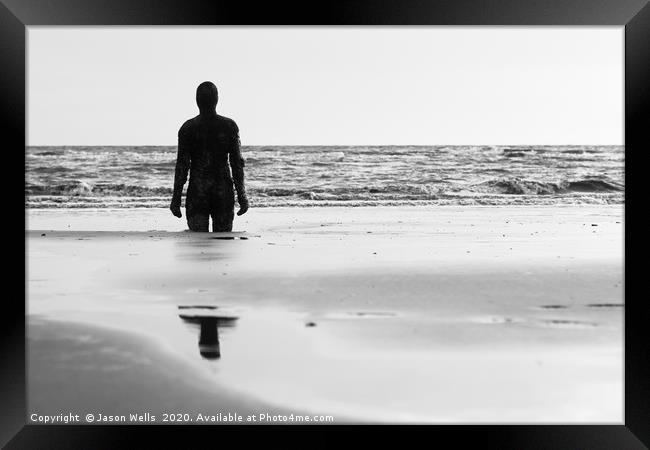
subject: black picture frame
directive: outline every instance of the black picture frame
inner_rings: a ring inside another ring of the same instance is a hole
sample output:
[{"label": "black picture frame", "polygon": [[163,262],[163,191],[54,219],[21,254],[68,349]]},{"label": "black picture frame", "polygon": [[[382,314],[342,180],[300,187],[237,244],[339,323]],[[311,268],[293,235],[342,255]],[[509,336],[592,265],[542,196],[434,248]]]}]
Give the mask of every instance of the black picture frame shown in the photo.
[{"label": "black picture frame", "polygon": [[[648,151],[647,130],[650,129],[650,6],[647,0],[354,0],[332,2],[271,1],[252,6],[249,2],[232,0],[0,0],[0,95],[4,158],[11,154],[18,161],[10,167],[24,167],[24,153],[19,150],[25,146],[26,27],[31,25],[616,25],[625,27],[625,181],[626,180],[625,219],[624,219],[626,261],[632,242],[630,207],[635,201],[629,193],[638,191],[632,168],[641,166],[641,156]],[[644,295],[632,296],[629,264],[625,265],[625,418],[622,425],[549,426],[499,425],[499,426],[431,426],[417,427],[432,435],[428,443],[450,437],[456,445],[472,444],[483,448],[632,449],[650,446],[650,360],[649,316]],[[214,427],[180,426],[173,429],[161,426],[26,426],[25,305],[16,295],[5,294],[5,318],[1,333],[2,380],[0,384],[0,444],[7,448],[118,448],[124,446],[133,447],[131,439],[144,434],[168,442],[180,442],[192,448],[192,440],[214,436]],[[8,221],[15,227],[26,224],[7,211],[16,211],[25,180],[16,172],[2,171],[7,194],[3,195]],[[235,433],[239,443],[251,436],[251,427],[219,426],[219,436]],[[373,427],[371,436],[381,440],[394,427]],[[277,431],[294,431],[295,427],[262,427],[273,436]],[[327,442],[320,431],[302,443]],[[26,286],[17,275],[13,278],[26,299]],[[26,271],[26,265],[11,263],[17,271]],[[17,181],[9,183],[4,174],[16,176]],[[17,250],[26,258],[26,247]],[[307,426],[298,427],[302,430],[316,431]]]}]

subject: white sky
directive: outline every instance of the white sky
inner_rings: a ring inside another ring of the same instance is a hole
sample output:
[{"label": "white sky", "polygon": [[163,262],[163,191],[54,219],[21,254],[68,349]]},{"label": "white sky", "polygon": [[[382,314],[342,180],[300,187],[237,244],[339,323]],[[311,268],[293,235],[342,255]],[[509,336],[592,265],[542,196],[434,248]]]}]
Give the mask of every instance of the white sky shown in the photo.
[{"label": "white sky", "polygon": [[28,27],[27,145],[175,145],[180,124],[199,113],[195,103],[195,88],[201,81],[212,80],[221,93],[217,113],[233,118],[239,125],[243,145],[260,145],[537,144],[623,144],[624,116],[624,27],[34,27]]}]

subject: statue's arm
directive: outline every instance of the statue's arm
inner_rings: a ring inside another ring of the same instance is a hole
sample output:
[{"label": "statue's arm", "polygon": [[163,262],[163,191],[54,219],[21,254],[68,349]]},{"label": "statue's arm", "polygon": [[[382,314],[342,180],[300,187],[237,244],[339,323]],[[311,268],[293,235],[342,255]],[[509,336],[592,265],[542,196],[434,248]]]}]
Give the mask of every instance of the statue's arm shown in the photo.
[{"label": "statue's arm", "polygon": [[241,152],[241,145],[238,128],[235,125],[235,132],[231,143],[229,155],[229,160],[232,172],[234,185],[237,192],[238,199],[241,200],[246,197],[245,180],[244,172],[245,162]]},{"label": "statue's arm", "polygon": [[178,135],[178,148],[177,159],[175,169],[174,183],[172,199],[172,206],[179,206],[180,208],[183,188],[187,180],[190,164],[190,153],[189,149],[190,143],[188,133],[184,126],[180,128]]},{"label": "statue's arm", "polygon": [[237,197],[240,208],[238,215],[244,214],[248,208],[248,202],[245,184],[245,178],[244,173],[245,161],[241,152],[241,144],[238,127],[234,124],[234,131],[229,153],[229,160],[232,172],[234,185],[237,193]]}]

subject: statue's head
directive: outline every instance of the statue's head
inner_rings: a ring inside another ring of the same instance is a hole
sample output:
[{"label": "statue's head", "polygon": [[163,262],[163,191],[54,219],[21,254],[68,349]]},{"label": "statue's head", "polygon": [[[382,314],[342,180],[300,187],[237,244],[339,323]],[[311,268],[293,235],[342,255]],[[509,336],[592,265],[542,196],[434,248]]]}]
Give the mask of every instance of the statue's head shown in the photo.
[{"label": "statue's head", "polygon": [[217,88],[214,83],[209,81],[205,81],[198,86],[196,92],[196,101],[199,108],[201,112],[209,112],[214,111],[218,102],[218,92]]}]

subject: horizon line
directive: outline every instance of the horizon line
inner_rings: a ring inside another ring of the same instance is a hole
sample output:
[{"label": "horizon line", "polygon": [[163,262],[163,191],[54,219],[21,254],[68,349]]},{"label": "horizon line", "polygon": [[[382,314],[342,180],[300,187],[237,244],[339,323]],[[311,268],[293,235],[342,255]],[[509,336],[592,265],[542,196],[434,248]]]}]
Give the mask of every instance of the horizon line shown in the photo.
[{"label": "horizon line", "polygon": [[[457,147],[486,146],[550,146],[617,146],[624,147],[626,144],[598,143],[583,143],[579,144],[559,143],[552,144],[522,143],[503,143],[499,144],[487,143],[481,144],[241,144],[241,147],[344,147],[430,147],[434,146]],[[173,144],[25,144],[25,147],[177,147],[177,143]]]}]

